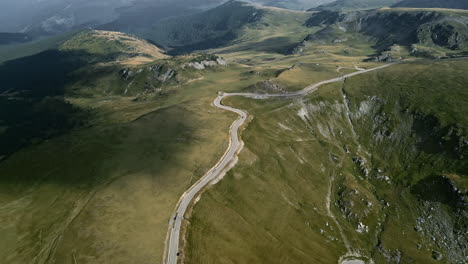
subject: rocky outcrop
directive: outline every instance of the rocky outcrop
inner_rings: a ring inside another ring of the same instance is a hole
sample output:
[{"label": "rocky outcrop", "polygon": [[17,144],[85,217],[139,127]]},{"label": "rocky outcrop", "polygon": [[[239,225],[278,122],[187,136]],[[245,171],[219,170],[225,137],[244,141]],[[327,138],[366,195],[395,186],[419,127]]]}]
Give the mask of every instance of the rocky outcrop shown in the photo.
[{"label": "rocky outcrop", "polygon": [[420,43],[424,44],[435,45],[448,48],[454,50],[462,48],[464,44],[468,37],[468,30],[467,25],[456,21],[440,21],[442,22],[424,24],[418,28],[418,38]]},{"label": "rocky outcrop", "polygon": [[257,84],[250,86],[249,89],[250,90],[255,93],[283,93],[287,90],[282,85],[272,80],[265,80],[267,81],[262,81],[257,83]]},{"label": "rocky outcrop", "polygon": [[398,45],[394,45],[388,50],[383,52],[379,55],[372,57],[364,61],[383,62],[392,62],[401,61],[403,58],[401,54],[401,47]]},{"label": "rocky outcrop", "polygon": [[198,70],[203,70],[207,68],[217,67],[218,66],[224,66],[228,65],[228,61],[223,58],[219,57],[214,60],[205,60],[198,62],[197,61],[188,63],[181,66],[184,69],[188,67]]},{"label": "rocky outcrop", "polygon": [[205,54],[193,54],[160,61],[156,64],[138,67],[128,67],[121,69],[118,73],[123,82],[123,86],[118,92],[127,96],[134,95],[146,95],[155,94],[163,95],[167,93],[167,90],[195,80],[199,80],[203,78],[201,71],[216,67],[227,66],[229,62],[221,57],[215,55]]},{"label": "rocky outcrop", "polygon": [[438,59],[447,58],[447,54],[446,53],[436,49],[437,48],[429,47],[417,44],[412,44],[414,45],[411,45],[410,51],[413,56],[434,59]]}]

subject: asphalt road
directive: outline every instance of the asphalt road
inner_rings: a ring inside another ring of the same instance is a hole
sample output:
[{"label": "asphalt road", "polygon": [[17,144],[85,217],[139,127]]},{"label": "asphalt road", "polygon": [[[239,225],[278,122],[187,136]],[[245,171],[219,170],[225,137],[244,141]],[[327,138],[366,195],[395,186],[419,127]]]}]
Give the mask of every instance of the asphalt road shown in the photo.
[{"label": "asphalt road", "polygon": [[230,131],[230,141],[229,148],[218,163],[194,185],[183,194],[169,223],[168,239],[166,242],[166,246],[164,264],[176,264],[179,256],[179,245],[181,228],[184,216],[190,204],[197,196],[200,191],[223,173],[230,169],[234,166],[234,162],[238,153],[242,148],[242,142],[238,137],[239,129],[247,119],[247,113],[242,110],[222,105],[222,100],[227,97],[232,96],[241,96],[260,99],[303,96],[313,92],[323,85],[342,81],[348,78],[361,74],[385,68],[395,64],[393,63],[365,70],[362,70],[339,77],[333,79],[320,82],[307,87],[305,89],[295,92],[279,94],[266,94],[244,93],[222,93],[215,99],[214,104],[218,108],[236,113],[241,117],[232,124]]},{"label": "asphalt road", "polygon": [[222,105],[221,102],[227,95],[222,94],[214,100],[214,105],[219,108],[236,113],[241,117],[233,123],[230,129],[230,142],[228,150],[217,164],[204,176],[194,185],[184,193],[177,206],[177,210],[173,215],[170,221],[169,240],[168,246],[166,248],[166,263],[176,264],[177,262],[179,246],[180,234],[183,218],[190,204],[201,190],[220,175],[224,171],[234,164],[231,163],[235,160],[237,153],[241,150],[242,144],[238,135],[239,129],[244,123],[248,114],[241,110]]}]

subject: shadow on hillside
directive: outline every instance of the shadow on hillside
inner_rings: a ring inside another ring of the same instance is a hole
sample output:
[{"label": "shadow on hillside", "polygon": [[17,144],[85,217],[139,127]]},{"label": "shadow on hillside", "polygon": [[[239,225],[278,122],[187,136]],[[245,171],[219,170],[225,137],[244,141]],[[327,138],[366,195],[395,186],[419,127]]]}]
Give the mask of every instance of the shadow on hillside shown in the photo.
[{"label": "shadow on hillside", "polygon": [[415,195],[420,199],[426,201],[437,202],[448,205],[454,209],[459,208],[463,208],[464,204],[463,197],[457,191],[455,187],[447,177],[433,175],[421,180],[411,187],[411,193]]},{"label": "shadow on hillside", "polygon": [[70,103],[64,99],[65,89],[70,73],[88,64],[91,55],[85,52],[64,52],[56,50],[49,50],[35,55],[13,60],[0,64],[0,146],[0,158],[3,159],[22,148],[65,133],[75,127],[84,125],[88,114]]},{"label": "shadow on hillside", "polygon": [[121,54],[111,54],[103,56],[99,56],[82,51],[67,51],[49,50],[30,56],[5,62],[0,65],[0,94],[5,92],[18,94],[23,97],[39,97],[63,95],[65,92],[65,86],[70,80],[70,74],[80,68],[93,63],[109,61]]},{"label": "shadow on hillside", "polygon": [[433,115],[424,116],[419,114],[415,114],[414,121],[412,129],[419,138],[417,146],[419,150],[429,154],[443,154],[447,158],[455,160],[463,159],[463,152],[466,148],[459,143],[464,141],[460,136],[462,134],[461,130],[455,126],[441,126],[440,121]]},{"label": "shadow on hillside", "polygon": [[298,45],[298,43],[292,42],[290,38],[284,37],[272,37],[258,42],[252,43],[248,43],[241,45],[233,50],[229,50],[230,52],[234,51],[253,50],[261,52],[284,54],[291,50]]},{"label": "shadow on hillside", "polygon": [[165,5],[156,4],[148,7],[147,3],[140,5],[137,1],[130,10],[128,7],[116,9],[116,11],[120,14],[118,19],[106,24],[98,26],[97,29],[101,30],[116,31],[131,33],[136,33],[138,32],[143,33],[147,31],[155,24],[164,19],[176,16],[186,16],[198,12],[185,6],[174,3],[169,3]]},{"label": "shadow on hillside", "polygon": [[191,53],[191,52],[211,49],[218,48],[225,46],[237,38],[237,34],[232,31],[231,31],[222,36],[217,38],[207,39],[204,41],[189,45],[174,47],[170,47],[173,49],[168,52],[168,54],[173,56]]},{"label": "shadow on hillside", "polygon": [[33,39],[27,35],[23,33],[10,33],[0,32],[0,45],[8,45],[13,44],[30,42]]},{"label": "shadow on hillside", "polygon": [[83,130],[70,136],[61,137],[19,152],[0,163],[0,184],[18,184],[18,187],[25,186],[30,186],[35,183],[68,185],[83,184],[93,184],[106,181],[116,177],[144,172],[146,174],[157,176],[168,169],[187,165],[177,163],[186,162],[178,159],[179,155],[187,151],[197,140],[197,127],[191,112],[183,107],[176,106],[164,108],[143,116],[132,122],[120,124],[115,124]]},{"label": "shadow on hillside", "polygon": [[[130,123],[109,125],[81,130],[74,130],[75,128],[87,126],[89,118],[92,113],[79,108],[66,101],[65,94],[69,94],[66,86],[80,78],[98,78],[102,72],[95,73],[88,61],[96,59],[83,52],[72,52],[49,51],[8,62],[0,65],[0,79],[9,86],[2,86],[0,94],[0,166],[0,183],[23,183],[27,185],[39,182],[59,184],[93,183],[121,174],[150,169],[153,173],[162,171],[168,166],[179,166],[174,164],[177,153],[196,141],[192,113],[181,106],[162,109],[144,116]],[[71,136],[63,136],[73,130],[77,132]]]}]

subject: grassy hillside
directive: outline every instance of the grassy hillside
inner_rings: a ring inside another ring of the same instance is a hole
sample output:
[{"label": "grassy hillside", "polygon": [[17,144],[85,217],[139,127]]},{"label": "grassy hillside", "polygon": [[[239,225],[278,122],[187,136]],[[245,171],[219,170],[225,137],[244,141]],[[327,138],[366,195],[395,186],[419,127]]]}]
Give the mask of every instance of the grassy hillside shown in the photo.
[{"label": "grassy hillside", "polygon": [[325,4],[312,9],[310,10],[319,11],[329,10],[334,11],[342,11],[361,10],[365,10],[374,9],[378,8],[391,6],[397,4],[402,0],[338,0],[327,4]]},{"label": "grassy hillside", "polygon": [[[314,83],[381,64],[364,60],[381,52],[379,39],[388,46],[398,32],[397,28],[386,28],[389,38],[379,35],[381,26],[399,16],[413,26],[413,17],[419,18],[420,10],[396,9],[357,13],[369,32],[356,30],[352,14],[302,12],[230,2],[201,15],[166,20],[164,30],[153,33],[170,43],[180,52],[213,47],[208,54],[166,55],[157,47],[137,37],[116,32],[87,31],[49,43],[51,50],[38,53],[32,51],[48,45],[21,45],[18,54],[31,51],[30,55],[0,64],[0,106],[0,144],[8,146],[0,151],[0,235],[0,258],[10,263],[150,263],[162,260],[168,220],[181,194],[213,166],[227,147],[228,128],[236,116],[211,106],[218,91],[284,92],[297,90]],[[187,248],[181,253],[187,263],[334,263],[345,254],[355,251],[361,259],[384,263],[399,259],[403,263],[436,263],[435,258],[459,260],[463,255],[466,225],[465,199],[466,180],[466,75],[467,62],[462,60],[400,64],[323,88],[316,93],[301,99],[261,100],[230,98],[226,104],[248,110],[251,120],[242,135],[246,145],[238,164],[221,182],[208,190],[188,217]],[[463,11],[442,10],[428,12],[448,22],[417,25],[424,43],[417,43],[419,49],[430,48],[446,53],[463,54],[464,46],[451,50],[437,41],[452,40],[453,34],[433,36],[434,32],[462,32],[463,28],[452,21],[464,21]],[[390,45],[390,53],[409,58],[412,46]]]},{"label": "grassy hillside", "polygon": [[[84,79],[89,82],[91,76],[95,76],[91,72],[86,73],[86,69],[92,69],[103,68],[92,64],[123,60],[119,63],[126,65],[138,65],[167,57],[158,48],[142,40],[119,33],[98,31],[80,33],[65,41],[56,43],[57,48],[49,50],[30,56],[8,61],[0,65],[0,80],[3,84],[0,90],[1,95],[0,99],[2,108],[0,141],[4,147],[0,152],[1,157],[9,155],[22,148],[65,133],[76,127],[84,126],[88,121],[89,111],[73,105],[64,97],[70,93],[68,87],[78,80]],[[118,69],[114,79],[118,81]],[[104,74],[97,78],[105,78]]]},{"label": "grassy hillside", "polygon": [[164,55],[160,49],[141,39],[116,32],[86,31],[53,43],[50,50],[2,63],[0,67],[2,114],[0,118],[0,141],[2,145],[0,167],[0,218],[3,224],[0,229],[1,243],[0,258],[10,263],[53,263],[152,262],[162,259],[168,220],[180,195],[215,163],[227,146],[227,131],[234,116],[211,107],[211,102],[221,86],[228,91],[238,91],[264,80],[270,73],[256,75],[248,72],[265,70],[229,64],[217,55],[195,54],[173,57]]},{"label": "grassy hillside", "polygon": [[230,1],[225,4],[202,13],[183,17],[164,20],[159,23],[149,32],[145,36],[158,44],[175,48],[181,51],[188,51],[200,49],[206,49],[222,45],[235,38],[238,31],[244,26],[250,23],[256,22],[262,15],[262,11],[252,6],[240,1]]},{"label": "grassy hillside", "polygon": [[219,48],[214,50],[214,52],[224,54],[236,54],[239,60],[239,53],[245,52],[253,55],[283,53],[300,40],[307,35],[310,30],[302,25],[310,14],[305,12],[297,12],[280,9],[260,8],[258,9],[262,14],[258,21],[244,26],[241,30],[238,31],[237,38],[224,47]]},{"label": "grassy hillside", "polygon": [[450,0],[403,0],[395,5],[395,7],[402,7],[423,8],[439,8],[460,9],[468,9],[468,4],[466,1]]},{"label": "grassy hillside", "polygon": [[60,49],[67,52],[72,51],[82,51],[96,56],[96,61],[121,61],[122,64],[130,64],[135,65],[147,63],[159,59],[165,58],[164,51],[150,43],[140,38],[119,32],[94,30],[92,31],[85,31],[64,42],[60,47]]},{"label": "grassy hillside", "polygon": [[262,4],[266,6],[269,6],[283,8],[297,10],[305,10],[324,4],[334,1],[332,0],[292,0],[288,1],[276,0],[269,0],[265,1],[249,1],[252,2]]},{"label": "grassy hillside", "polygon": [[[179,197],[183,191],[215,163],[226,147],[225,140],[230,118],[223,113],[210,111],[209,100],[195,101],[179,106],[158,109],[159,105],[155,103],[135,103],[130,100],[119,100],[115,98],[107,98],[94,103],[102,105],[99,118],[107,123],[80,130],[20,151],[0,164],[2,193],[0,200],[2,207],[0,212],[2,241],[1,258],[11,263],[24,263],[33,260],[37,263],[48,263],[52,262],[69,263],[80,262],[89,263],[130,261],[149,262],[162,259],[168,219]],[[113,118],[124,120],[148,114],[140,119],[116,123]],[[200,149],[209,149],[210,154],[199,156]]]},{"label": "grassy hillside", "polygon": [[312,28],[319,28],[319,30],[305,38],[304,42],[298,45],[292,52],[302,52],[309,46],[313,46],[319,43],[328,43],[334,45],[338,43],[351,44],[356,41],[368,44],[377,51],[378,56],[373,56],[376,61],[400,60],[411,55],[419,57],[439,58],[457,56],[462,56],[466,53],[468,36],[467,19],[467,13],[463,10],[439,9],[416,9],[394,8],[383,8],[375,11],[347,12],[324,11],[314,14],[304,24]]},{"label": "grassy hillside", "polygon": [[[459,49],[463,47],[468,36],[467,19],[466,14],[453,12],[452,13],[411,10],[406,11],[400,10],[385,9],[377,12],[365,18],[364,25],[361,31],[378,39],[377,46],[387,46],[393,44],[407,45],[420,43],[422,44],[435,45],[451,49]],[[384,27],[385,23],[389,23],[392,27]],[[409,27],[404,25],[412,25]]]},{"label": "grassy hillside", "polygon": [[[189,66],[196,63],[211,62],[218,57],[210,55],[192,55],[160,60],[145,65],[99,64],[84,64],[65,72],[57,71],[63,67],[40,64],[44,69],[64,77],[60,87],[60,96],[38,95],[32,109],[45,109],[32,119],[26,115],[23,123],[18,123],[18,117],[7,114],[1,117],[16,118],[11,124],[21,125],[29,133],[33,130],[53,129],[58,125],[65,128],[52,113],[68,114],[67,110],[52,102],[52,98],[66,104],[72,115],[78,117],[71,110],[78,109],[79,113],[87,113],[85,125],[68,127],[60,133],[41,140],[36,131],[32,131],[34,140],[16,149],[0,162],[0,202],[1,236],[5,238],[1,242],[0,258],[10,263],[52,263],[149,262],[162,259],[168,219],[180,195],[215,163],[226,147],[227,130],[234,116],[212,108],[210,104],[220,85],[234,92],[262,80],[261,75],[243,79],[245,68],[237,66],[210,67],[200,70]],[[26,114],[32,96],[25,91],[15,94],[13,90],[5,94],[5,101],[13,103],[19,114]],[[33,65],[31,58],[24,58],[25,63],[14,61],[6,64],[15,74],[12,65]],[[5,130],[13,129],[1,122],[0,139],[5,139]],[[44,55],[52,64],[51,54],[34,56],[39,62]],[[38,89],[24,81],[24,87],[31,91]],[[82,46],[85,51],[91,49],[93,42]],[[48,91],[51,86],[44,82],[44,91]],[[51,76],[43,74],[38,76],[54,80]],[[63,119],[71,123],[70,115]],[[23,135],[16,133],[15,141]],[[53,119],[52,126],[48,118]]]},{"label": "grassy hillside", "polygon": [[0,140],[6,147],[0,151],[0,156],[7,156],[22,148],[65,133],[76,127],[87,125],[89,116],[95,114],[91,109],[72,104],[69,98],[97,98],[109,96],[133,96],[140,100],[155,99],[162,100],[175,92],[181,86],[204,78],[203,72],[209,72],[213,68],[226,66],[227,62],[214,55],[195,54],[173,58],[167,56],[157,47],[143,40],[119,32],[97,31],[87,31],[78,34],[65,41],[56,49],[43,52],[27,57],[6,62],[0,65],[0,81],[4,84],[0,90],[3,114],[1,120]]},{"label": "grassy hillside", "polygon": [[[188,240],[185,255],[187,263],[228,263],[235,261],[250,263],[302,263],[306,262],[337,263],[339,258],[351,252],[359,255],[358,259],[380,263],[392,263],[397,259],[403,263],[438,263],[435,259],[441,258],[444,263],[459,263],[464,257],[466,211],[462,206],[467,194],[456,190],[466,188],[466,126],[466,79],[463,70],[467,65],[466,61],[396,65],[381,72],[377,72],[350,79],[344,83],[324,86],[316,93],[303,99],[289,100],[259,100],[236,98],[228,99],[225,104],[248,110],[253,117],[242,136],[246,144],[238,165],[219,183],[204,194],[189,219]],[[431,196],[420,189],[431,190]]]},{"label": "grassy hillside", "polygon": [[[135,34],[143,33],[147,31],[160,21],[167,18],[189,15],[203,11],[192,7],[186,3],[178,3],[174,1],[166,3],[155,3],[154,1],[144,2],[139,2],[137,1],[131,6],[119,9],[119,16],[117,19],[96,27],[97,29],[109,31],[117,31]],[[215,3],[221,1],[214,1]]]}]

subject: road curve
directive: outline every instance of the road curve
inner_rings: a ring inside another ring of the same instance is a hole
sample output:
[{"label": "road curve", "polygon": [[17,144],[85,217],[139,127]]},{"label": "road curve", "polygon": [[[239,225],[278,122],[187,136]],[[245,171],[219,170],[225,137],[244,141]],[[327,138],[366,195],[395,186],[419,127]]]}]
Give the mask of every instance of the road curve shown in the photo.
[{"label": "road curve", "polygon": [[169,223],[169,228],[168,243],[166,246],[166,252],[165,263],[169,264],[177,264],[180,236],[180,231],[182,224],[183,218],[190,204],[201,190],[220,175],[224,171],[230,166],[232,166],[237,154],[242,149],[242,143],[240,140],[238,135],[239,129],[244,123],[247,118],[247,113],[241,110],[222,105],[221,102],[227,95],[220,94],[214,102],[214,105],[219,108],[236,113],[241,117],[232,124],[230,131],[230,143],[228,149],[219,162],[193,186],[183,194]]},{"label": "road curve", "polygon": [[198,193],[205,187],[221,175],[220,174],[227,171],[232,167],[238,153],[242,148],[242,142],[239,137],[239,129],[245,122],[247,118],[247,113],[242,110],[222,105],[222,100],[227,97],[232,96],[242,96],[251,98],[260,99],[303,96],[315,91],[322,85],[339,82],[351,77],[361,74],[385,68],[396,63],[392,63],[365,70],[362,70],[339,77],[314,84],[307,87],[302,90],[290,93],[276,94],[235,93],[220,93],[213,103],[218,108],[236,113],[241,117],[232,124],[230,131],[230,143],[227,150],[219,162],[196,183],[183,194],[178,203],[169,223],[169,227],[163,263],[168,264],[177,264],[179,252],[180,233],[184,216],[191,202],[196,198]]}]

